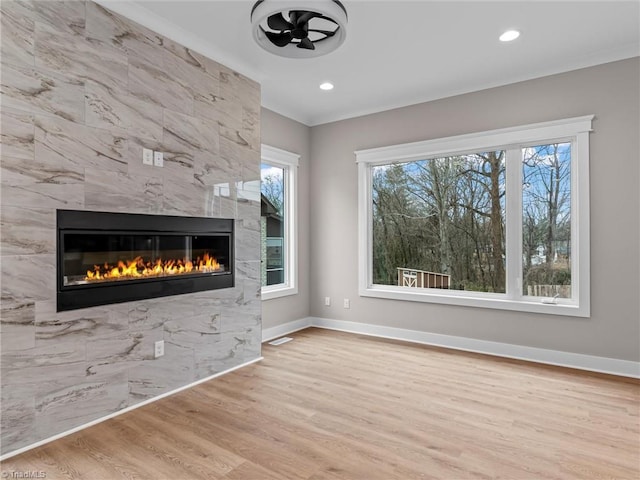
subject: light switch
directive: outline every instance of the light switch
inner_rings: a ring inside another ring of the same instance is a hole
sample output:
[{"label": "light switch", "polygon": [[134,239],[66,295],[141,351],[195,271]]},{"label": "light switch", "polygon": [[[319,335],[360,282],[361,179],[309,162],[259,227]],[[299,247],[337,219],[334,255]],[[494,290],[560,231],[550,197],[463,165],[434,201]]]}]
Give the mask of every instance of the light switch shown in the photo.
[{"label": "light switch", "polygon": [[145,148],[143,148],[143,164],[152,166],[153,164],[153,150]]},{"label": "light switch", "polygon": [[154,165],[157,167],[163,167],[163,152],[154,152]]}]

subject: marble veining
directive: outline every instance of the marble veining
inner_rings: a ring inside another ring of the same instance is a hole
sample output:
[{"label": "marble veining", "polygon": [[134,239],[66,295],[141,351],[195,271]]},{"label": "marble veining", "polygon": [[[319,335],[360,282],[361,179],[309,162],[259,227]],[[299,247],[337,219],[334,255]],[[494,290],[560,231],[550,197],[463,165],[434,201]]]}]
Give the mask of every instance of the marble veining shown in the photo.
[{"label": "marble veining", "polygon": [[[15,1],[1,1],[1,110],[2,157],[0,161],[0,253],[1,453],[5,454],[161,394],[259,357],[261,340],[259,190],[260,138],[260,89],[257,83],[202,55],[89,1]],[[56,313],[56,212],[58,208],[120,212],[235,218],[236,282],[233,288]],[[165,152],[163,169],[141,164],[142,147]],[[165,356],[154,359],[154,342],[165,340]]]}]

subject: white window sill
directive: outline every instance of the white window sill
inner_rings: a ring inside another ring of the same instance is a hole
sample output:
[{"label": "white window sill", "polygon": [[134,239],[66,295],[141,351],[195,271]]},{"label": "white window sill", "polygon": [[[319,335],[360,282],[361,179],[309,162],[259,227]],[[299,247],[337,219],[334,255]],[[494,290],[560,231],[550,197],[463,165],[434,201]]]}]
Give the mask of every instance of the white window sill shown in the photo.
[{"label": "white window sill", "polygon": [[280,285],[273,285],[275,286],[263,287],[261,291],[261,299],[264,301],[298,294],[298,290],[297,287],[288,286]]},{"label": "white window sill", "polygon": [[557,299],[557,303],[550,304],[542,303],[542,298],[534,297],[532,299],[522,300],[509,299],[505,295],[463,291],[428,289],[374,285],[360,290],[360,296],[388,299],[464,306],[549,314],[582,317],[590,317],[589,306],[581,306],[568,300]]}]

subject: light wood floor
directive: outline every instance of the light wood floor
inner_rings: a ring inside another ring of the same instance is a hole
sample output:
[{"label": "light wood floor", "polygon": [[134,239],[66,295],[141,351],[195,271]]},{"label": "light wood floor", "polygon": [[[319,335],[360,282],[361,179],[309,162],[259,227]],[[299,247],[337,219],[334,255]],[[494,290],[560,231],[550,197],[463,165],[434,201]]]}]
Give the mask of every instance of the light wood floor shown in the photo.
[{"label": "light wood floor", "polygon": [[296,340],[278,347],[264,346],[265,360],[3,462],[3,472],[21,471],[46,472],[46,479],[229,479],[252,480],[288,479],[327,480],[349,479],[378,480],[492,478],[515,479],[640,479],[640,385],[636,381],[532,364],[310,328],[293,336]]}]

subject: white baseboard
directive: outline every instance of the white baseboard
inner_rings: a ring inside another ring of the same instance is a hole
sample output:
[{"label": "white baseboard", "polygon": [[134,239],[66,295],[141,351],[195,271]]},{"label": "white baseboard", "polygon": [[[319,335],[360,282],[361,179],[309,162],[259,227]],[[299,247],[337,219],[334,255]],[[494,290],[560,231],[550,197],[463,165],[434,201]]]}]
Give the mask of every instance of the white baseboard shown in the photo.
[{"label": "white baseboard", "polygon": [[263,330],[263,342],[309,327],[314,327],[398,340],[496,356],[596,372],[634,378],[640,378],[640,362],[636,362],[532,347],[455,336],[438,334],[370,324],[315,317],[308,317]]},{"label": "white baseboard", "polygon": [[113,413],[76,427],[61,433],[27,446],[0,456],[0,462],[9,458],[25,452],[32,449],[69,435],[102,422],[136,409],[195,386],[231,372],[262,360],[263,356],[202,379],[196,381],[165,393],[146,400]]},{"label": "white baseboard", "polygon": [[289,322],[262,330],[262,341],[263,343],[268,341],[312,326],[310,317],[304,318]]}]

